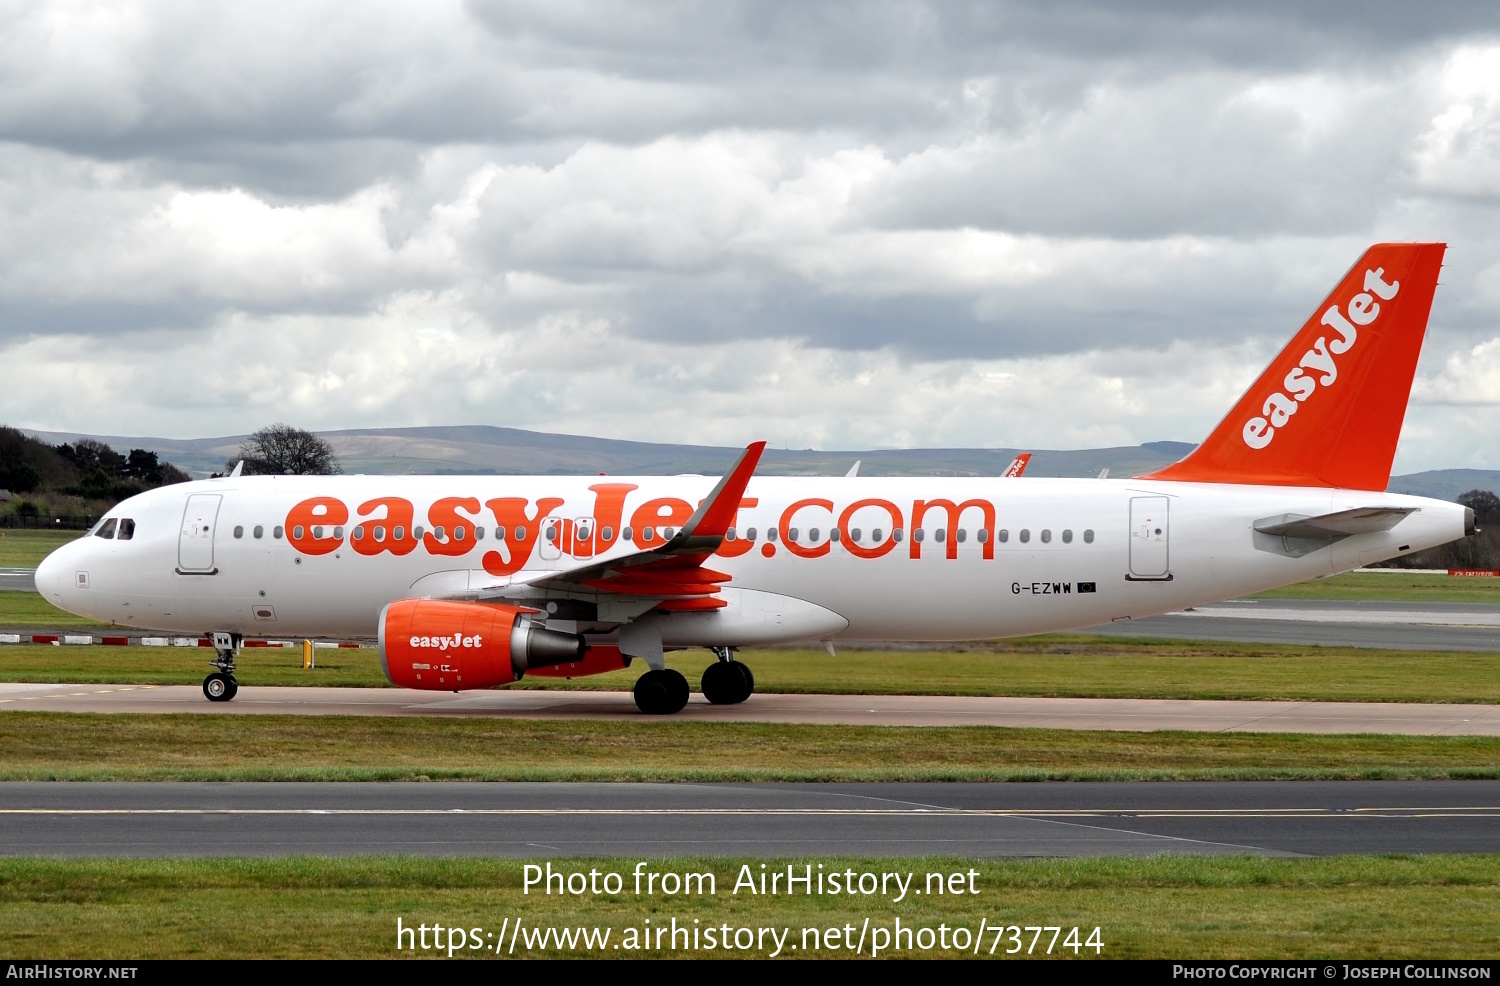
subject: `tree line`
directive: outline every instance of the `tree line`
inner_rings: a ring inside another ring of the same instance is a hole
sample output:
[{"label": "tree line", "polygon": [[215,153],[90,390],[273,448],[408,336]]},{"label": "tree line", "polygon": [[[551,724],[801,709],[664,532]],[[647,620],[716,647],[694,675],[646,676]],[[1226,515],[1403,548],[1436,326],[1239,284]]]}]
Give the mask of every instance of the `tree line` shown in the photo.
[{"label": "tree line", "polygon": [[137,448],[122,454],[107,444],[93,439],[81,439],[76,442],[53,445],[31,437],[14,428],[0,426],[0,488],[15,494],[52,494],[89,501],[115,502],[148,489],[189,480],[187,473],[168,462],[161,461],[155,452]]},{"label": "tree line", "polygon": [[[123,453],[106,443],[90,438],[54,445],[28,435],[13,427],[0,426],[0,490],[11,495],[0,499],[0,522],[23,522],[30,527],[38,517],[57,518],[62,526],[85,526],[120,501],[152,488],[189,481],[192,477],[172,463],[162,461],[156,452],[134,447]],[[341,473],[341,469],[330,445],[317,435],[279,422],[256,431],[241,443],[237,456],[226,463],[224,476],[242,461],[241,475],[293,475]]]}]

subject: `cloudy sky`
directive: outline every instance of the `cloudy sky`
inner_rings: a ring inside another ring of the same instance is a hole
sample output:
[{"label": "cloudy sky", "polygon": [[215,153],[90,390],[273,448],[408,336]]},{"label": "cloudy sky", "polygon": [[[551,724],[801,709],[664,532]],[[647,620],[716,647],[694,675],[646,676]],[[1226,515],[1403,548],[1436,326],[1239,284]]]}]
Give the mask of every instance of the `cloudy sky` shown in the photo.
[{"label": "cloudy sky", "polygon": [[1491,4],[1086,2],[486,2],[0,3],[0,422],[33,428],[179,437],[244,432],[278,419],[311,428],[480,423],[642,440],[835,448],[950,445],[1064,448],[1201,438],[1370,241],[1441,238],[1451,245],[1396,468],[1500,467],[1500,24]]}]

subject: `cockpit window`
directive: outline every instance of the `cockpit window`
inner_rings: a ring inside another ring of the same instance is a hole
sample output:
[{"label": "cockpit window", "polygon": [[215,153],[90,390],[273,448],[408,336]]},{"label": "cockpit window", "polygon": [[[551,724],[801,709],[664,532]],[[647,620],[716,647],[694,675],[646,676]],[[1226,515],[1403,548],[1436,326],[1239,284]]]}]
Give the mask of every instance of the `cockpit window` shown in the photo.
[{"label": "cockpit window", "polygon": [[115,537],[117,522],[117,518],[108,518],[95,532],[95,536],[106,539],[112,539]]},{"label": "cockpit window", "polygon": [[119,521],[117,539],[122,540],[132,540],[135,529],[135,520],[126,518]]}]

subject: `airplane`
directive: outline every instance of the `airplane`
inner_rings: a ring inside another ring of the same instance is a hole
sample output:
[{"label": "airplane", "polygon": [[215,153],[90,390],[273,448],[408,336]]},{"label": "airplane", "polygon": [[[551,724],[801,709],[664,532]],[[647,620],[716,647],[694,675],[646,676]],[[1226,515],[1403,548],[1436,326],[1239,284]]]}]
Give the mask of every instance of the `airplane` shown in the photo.
[{"label": "airplane", "polygon": [[1002,478],[1018,478],[1023,475],[1032,457],[1032,452],[1023,452],[1012,459],[1006,470],[1002,474]]},{"label": "airplane", "polygon": [[633,694],[643,714],[675,714],[690,700],[687,679],[664,663],[666,651],[706,647],[714,656],[701,677],[701,692],[710,704],[742,703],[754,692],[754,672],[736,657],[740,648],[802,641],[967,640],[1071,630],[1165,613],[1365,566],[1475,534],[1474,512],[1456,503],[1385,492],[1445,248],[1441,243],[1385,243],[1370,247],[1202,444],[1177,463],[1134,478],[918,478],[844,477],[756,477],[763,442],[750,444],[721,477],[231,476],[153,489],[119,503],[88,535],[55,550],[36,571],[38,590],[61,609],[112,624],[210,636],[216,651],[202,689],[210,701],[230,701],[236,694],[235,660],[246,637],[377,635],[383,672],[397,687],[456,691],[505,685],[528,675],[579,677],[644,664]]}]

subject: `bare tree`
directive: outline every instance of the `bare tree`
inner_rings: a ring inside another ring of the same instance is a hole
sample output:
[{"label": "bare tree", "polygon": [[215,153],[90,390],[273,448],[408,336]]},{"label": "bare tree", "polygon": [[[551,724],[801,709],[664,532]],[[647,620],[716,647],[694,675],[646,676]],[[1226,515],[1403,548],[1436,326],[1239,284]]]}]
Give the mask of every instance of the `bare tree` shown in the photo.
[{"label": "bare tree", "polygon": [[[328,475],[342,473],[341,468],[329,443],[310,432],[281,423],[276,423],[255,432],[240,445],[239,456],[245,462],[242,474],[257,475]],[[231,470],[236,463],[232,459],[225,465]]]}]

